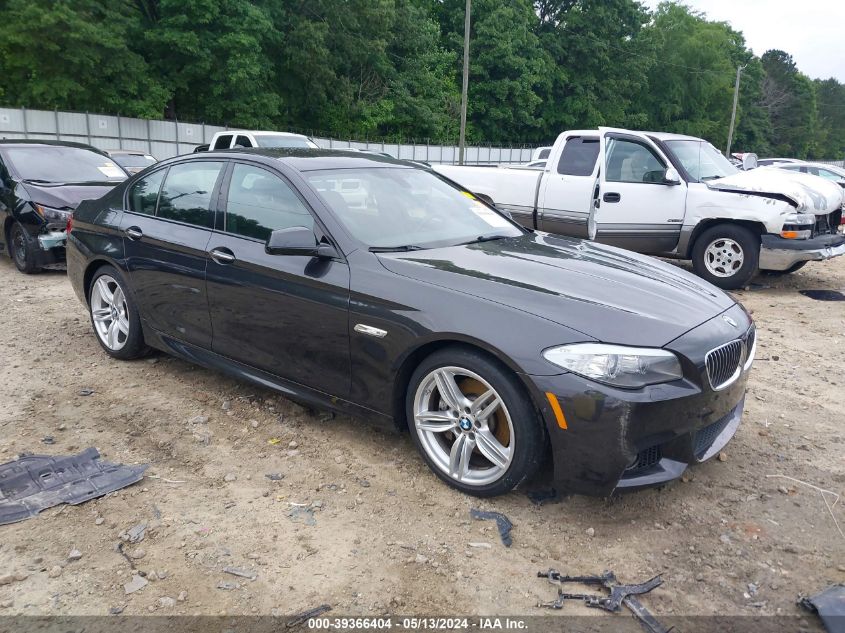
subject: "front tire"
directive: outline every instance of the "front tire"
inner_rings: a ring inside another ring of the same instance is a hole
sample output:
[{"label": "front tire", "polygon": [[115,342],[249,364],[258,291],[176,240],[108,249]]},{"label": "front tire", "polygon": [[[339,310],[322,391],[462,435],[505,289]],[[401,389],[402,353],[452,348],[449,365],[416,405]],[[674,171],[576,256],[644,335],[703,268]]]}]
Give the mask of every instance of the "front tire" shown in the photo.
[{"label": "front tire", "polygon": [[19,222],[15,222],[12,226],[9,233],[9,244],[10,254],[18,270],[25,274],[33,274],[39,272],[40,268],[35,264],[36,256],[34,240],[30,239],[25,229]]},{"label": "front tire", "polygon": [[95,274],[90,285],[88,299],[90,317],[96,338],[105,351],[111,356],[123,360],[131,360],[142,356],[149,350],[144,343],[139,314],[133,303],[126,284],[120,272],[112,266],[102,266]]},{"label": "front tire", "polygon": [[417,368],[411,378],[406,396],[406,411],[411,437],[429,467],[442,481],[463,492],[482,498],[506,493],[535,473],[543,457],[545,438],[541,419],[524,388],[511,372],[483,354],[469,349],[455,347],[441,350],[426,358]]},{"label": "front tire", "polygon": [[752,277],[758,269],[760,249],[760,240],[752,231],[743,226],[732,224],[720,224],[706,230],[696,239],[692,252],[693,267],[697,275],[719,287],[728,290],[742,288]]}]

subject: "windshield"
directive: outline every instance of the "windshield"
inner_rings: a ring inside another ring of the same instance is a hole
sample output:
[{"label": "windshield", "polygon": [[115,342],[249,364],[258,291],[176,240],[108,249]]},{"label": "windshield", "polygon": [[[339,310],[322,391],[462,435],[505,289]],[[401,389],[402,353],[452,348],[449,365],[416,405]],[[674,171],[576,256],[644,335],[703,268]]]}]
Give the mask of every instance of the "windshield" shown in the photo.
[{"label": "windshield", "polygon": [[694,181],[705,181],[730,176],[740,171],[714,147],[705,141],[685,140],[666,141],[667,146],[677,158]]},{"label": "windshield", "polygon": [[119,154],[112,157],[115,162],[124,167],[129,167],[131,168],[140,167],[144,168],[157,162],[154,156],[138,154]]},{"label": "windshield", "polygon": [[84,148],[61,146],[34,146],[30,147],[10,147],[5,150],[7,158],[22,179],[50,183],[77,182],[117,182],[126,179],[127,175],[119,166],[108,157]]},{"label": "windshield", "polygon": [[378,168],[323,170],[305,173],[305,177],[318,192],[351,234],[369,247],[378,249],[427,248],[459,244],[491,238],[519,236],[524,233],[514,223],[478,200],[472,194],[459,190],[427,170],[398,168]]},{"label": "windshield", "polygon": [[319,148],[316,144],[308,138],[303,136],[266,135],[254,135],[255,141],[259,147],[268,148]]}]

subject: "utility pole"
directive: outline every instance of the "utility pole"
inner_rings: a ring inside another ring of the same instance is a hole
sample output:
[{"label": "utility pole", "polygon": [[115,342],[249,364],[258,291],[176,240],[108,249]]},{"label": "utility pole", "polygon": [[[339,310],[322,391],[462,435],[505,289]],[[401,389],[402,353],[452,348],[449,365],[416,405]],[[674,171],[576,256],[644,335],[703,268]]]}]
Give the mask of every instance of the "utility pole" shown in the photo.
[{"label": "utility pole", "polygon": [[734,129],[736,114],[740,81],[741,71],[748,65],[738,66],[737,70],[734,94],[732,111],[727,144],[727,148],[725,154],[726,158],[730,159],[730,152]]},{"label": "utility pole", "polygon": [[460,123],[459,148],[459,164],[464,165],[464,158],[466,127],[468,92],[469,70],[469,55],[471,12],[471,0],[466,0],[465,17],[464,47],[463,64],[463,72]]}]

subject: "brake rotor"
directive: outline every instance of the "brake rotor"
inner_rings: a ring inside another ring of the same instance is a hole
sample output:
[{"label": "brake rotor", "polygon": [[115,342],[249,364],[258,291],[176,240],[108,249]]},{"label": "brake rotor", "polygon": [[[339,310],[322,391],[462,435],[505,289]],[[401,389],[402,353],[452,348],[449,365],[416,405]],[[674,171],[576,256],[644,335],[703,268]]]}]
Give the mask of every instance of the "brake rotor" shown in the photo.
[{"label": "brake rotor", "polygon": [[[493,415],[489,425],[494,435],[501,444],[506,447],[510,445],[510,439],[509,426],[505,414],[504,409],[501,405]],[[474,378],[466,377],[462,377],[457,380],[458,386],[463,394],[472,400],[480,396],[489,390],[484,384]]]}]

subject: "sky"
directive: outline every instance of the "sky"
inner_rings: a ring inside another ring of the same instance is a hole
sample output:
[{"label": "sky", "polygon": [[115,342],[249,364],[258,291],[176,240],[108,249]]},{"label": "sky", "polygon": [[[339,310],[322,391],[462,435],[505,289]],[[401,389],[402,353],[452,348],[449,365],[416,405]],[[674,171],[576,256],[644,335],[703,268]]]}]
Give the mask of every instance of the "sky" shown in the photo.
[{"label": "sky", "polygon": [[[770,49],[781,49],[792,55],[800,71],[812,78],[826,79],[832,77],[845,84],[845,0],[683,0],[684,4],[707,15],[707,19],[729,22],[734,29],[743,33],[748,47],[758,56]],[[653,10],[659,4],[659,0],[644,0],[644,4]]]}]

